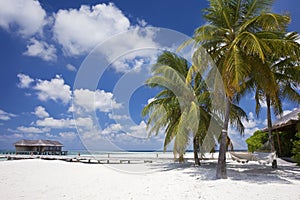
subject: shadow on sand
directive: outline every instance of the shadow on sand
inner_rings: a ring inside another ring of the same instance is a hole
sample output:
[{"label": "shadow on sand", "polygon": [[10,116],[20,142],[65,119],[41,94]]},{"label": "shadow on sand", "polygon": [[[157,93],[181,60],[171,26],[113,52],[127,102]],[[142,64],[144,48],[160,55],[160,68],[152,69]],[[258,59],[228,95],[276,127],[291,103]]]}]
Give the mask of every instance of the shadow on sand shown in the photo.
[{"label": "shadow on sand", "polygon": [[[300,167],[293,164],[288,164],[278,165],[278,169],[272,169],[271,165],[261,165],[256,162],[250,162],[245,164],[237,163],[233,161],[229,161],[227,164],[227,171],[228,179],[235,181],[245,181],[251,183],[261,184],[272,183],[291,184],[295,181],[300,181]],[[192,162],[180,163],[153,163],[150,167],[159,172],[174,170],[180,171],[191,176],[200,181],[203,180],[216,180],[216,170],[217,160],[210,160],[208,161],[202,161],[200,166],[195,166]]]}]

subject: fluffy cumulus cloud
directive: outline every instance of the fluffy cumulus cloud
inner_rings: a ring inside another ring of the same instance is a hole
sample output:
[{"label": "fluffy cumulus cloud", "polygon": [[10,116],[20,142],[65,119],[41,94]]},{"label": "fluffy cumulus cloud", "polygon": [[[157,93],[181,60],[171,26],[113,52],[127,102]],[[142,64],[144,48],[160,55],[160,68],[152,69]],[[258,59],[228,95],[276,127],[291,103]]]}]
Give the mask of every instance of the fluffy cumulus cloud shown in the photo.
[{"label": "fluffy cumulus cloud", "polygon": [[[53,78],[50,80],[43,80],[39,79],[35,80],[30,77],[30,76],[23,74],[19,74],[17,75],[19,79],[18,87],[23,88],[29,88],[37,91],[38,99],[42,101],[53,100],[57,102],[57,101],[61,101],[62,103],[67,104],[71,99],[72,94],[70,86],[66,84],[64,80],[61,76],[57,75]],[[33,83],[33,86],[30,85]]]},{"label": "fluffy cumulus cloud", "polygon": [[260,129],[258,128],[261,128],[263,124],[263,122],[261,122],[261,120],[255,118],[253,113],[251,111],[248,115],[249,120],[250,121],[242,120],[243,125],[244,123],[245,130],[245,134],[246,136],[250,136],[256,131]]},{"label": "fluffy cumulus cloud", "polygon": [[117,102],[114,98],[113,94],[109,92],[106,92],[102,90],[91,91],[87,89],[78,89],[74,91],[73,101],[75,109],[75,112],[91,112],[95,110],[97,110],[103,112],[109,112],[113,109],[117,109],[121,107],[121,104]]},{"label": "fluffy cumulus cloud", "polygon": [[144,29],[138,26],[134,26],[136,27],[131,27],[130,31],[126,32],[114,37],[104,43],[96,48],[108,61],[111,65],[117,72],[124,73],[131,71],[138,72],[141,70],[142,65],[146,65],[153,64],[156,60],[159,51],[153,50],[160,48],[160,44],[155,41],[156,34],[159,29],[153,27],[151,28]]},{"label": "fluffy cumulus cloud", "polygon": [[6,121],[11,119],[11,117],[16,117],[16,115],[11,113],[8,113],[0,109],[0,120],[2,120]]},{"label": "fluffy cumulus cloud", "polygon": [[57,59],[56,52],[56,47],[55,49],[54,45],[50,45],[47,43],[43,41],[39,41],[34,38],[31,38],[28,45],[27,44],[27,49],[23,54],[28,56],[37,57],[38,57],[46,61],[54,61]]},{"label": "fluffy cumulus cloud", "polygon": [[65,84],[64,80],[61,76],[57,75],[55,75],[57,76],[49,81],[47,80],[38,80],[36,85],[32,88],[38,91],[37,92],[38,97],[41,101],[45,101],[51,99],[55,101],[59,101],[59,100],[65,104],[67,104],[71,99],[71,95],[72,93],[69,85]]},{"label": "fluffy cumulus cloud", "polygon": [[15,31],[15,30],[23,36],[27,37],[33,35],[37,33],[41,33],[43,27],[46,23],[46,13],[44,9],[40,5],[39,1],[33,0],[8,0],[10,1],[0,0],[0,27],[1,27],[8,31]]},{"label": "fluffy cumulus cloud", "polygon": [[72,140],[76,138],[76,134],[73,132],[60,132],[59,135],[61,137],[64,139],[68,140]]},{"label": "fluffy cumulus cloud", "polygon": [[50,131],[50,128],[46,128],[48,127],[44,128],[30,127],[19,126],[21,127],[17,127],[17,130],[21,132],[28,133],[45,133]]},{"label": "fluffy cumulus cloud", "polygon": [[242,122],[245,128],[244,132],[244,136],[242,137],[238,131],[233,127],[229,127],[229,132],[228,130],[229,136],[232,140],[235,149],[243,149],[247,148],[247,144],[246,144],[245,140],[251,136],[252,136],[255,131],[259,130],[265,126],[264,124],[265,122],[260,120],[260,119],[255,118],[254,114],[251,112],[249,112],[248,115],[249,122],[243,119]]},{"label": "fluffy cumulus cloud", "polygon": [[[258,130],[264,126],[264,122],[259,119],[256,119],[253,113],[251,112],[249,112],[248,115],[248,121],[247,121],[244,119],[242,119],[242,123],[243,123],[245,129],[244,132],[245,137],[250,137],[254,132]],[[234,127],[230,127],[229,132],[229,134],[234,135],[240,135],[240,134]]]},{"label": "fluffy cumulus cloud", "polygon": [[30,76],[23,74],[18,74],[17,77],[18,77],[20,82],[18,83],[18,87],[21,88],[29,88],[31,83],[35,82],[33,81],[35,80],[30,77]]},{"label": "fluffy cumulus cloud", "polygon": [[73,72],[77,71],[76,67],[75,66],[71,64],[67,64],[66,67],[68,70]]},{"label": "fluffy cumulus cloud", "polygon": [[117,133],[122,130],[122,125],[120,124],[112,124],[110,125],[103,130],[101,132],[102,135],[113,134]]},{"label": "fluffy cumulus cloud", "polygon": [[141,138],[148,138],[148,134],[146,128],[147,125],[146,124],[144,121],[141,121],[140,124],[139,124],[135,126],[131,126],[130,128],[130,132],[129,130],[128,134],[134,137]]},{"label": "fluffy cumulus cloud", "polygon": [[100,42],[117,33],[125,31],[130,27],[130,23],[128,19],[114,4],[110,3],[111,4],[99,4],[91,7],[83,5],[78,9],[60,10],[56,13],[55,17],[55,21],[53,29],[55,38],[62,46],[65,54],[70,55],[80,55],[87,52],[96,45]]},{"label": "fluffy cumulus cloud", "polygon": [[108,116],[109,118],[115,120],[129,119],[131,118],[127,115],[120,115],[109,113]]},{"label": "fluffy cumulus cloud", "polygon": [[35,114],[37,117],[42,118],[49,117],[49,113],[45,110],[45,108],[41,106],[37,106],[35,109],[34,113],[32,114]]},{"label": "fluffy cumulus cloud", "polygon": [[36,121],[36,125],[38,126],[52,128],[59,128],[57,129],[64,128],[70,128],[81,127],[88,128],[86,129],[93,127],[93,122],[91,118],[84,118],[80,117],[75,119],[77,120],[66,118],[68,119],[56,119],[52,117],[48,117],[48,118],[41,119]]},{"label": "fluffy cumulus cloud", "polygon": [[[53,61],[57,60],[57,46],[48,43],[53,42],[61,47],[65,56],[77,56],[84,55],[90,52],[95,46],[120,33],[126,33],[119,37],[115,37],[104,48],[99,50],[107,57],[109,62],[116,61],[113,65],[117,72],[127,72],[131,70],[139,71],[141,67],[144,63],[149,63],[149,59],[154,58],[145,49],[157,48],[160,46],[154,42],[153,39],[157,30],[156,28],[148,29],[143,29],[146,25],[145,20],[139,20],[138,24],[132,25],[127,17],[112,3],[103,3],[92,6],[84,5],[77,9],[61,9],[56,12],[52,16],[48,16],[37,0],[11,0],[9,1],[0,1],[0,27],[9,30],[15,30],[23,36],[29,38],[27,48],[23,55],[42,58],[45,61]],[[46,38],[42,32],[45,25],[49,27],[47,34],[53,35],[53,38]],[[132,52],[121,59],[115,59],[124,54],[124,50],[140,50]],[[68,64],[66,68],[71,71],[77,71],[73,65]],[[35,38],[44,38],[41,42]]]}]

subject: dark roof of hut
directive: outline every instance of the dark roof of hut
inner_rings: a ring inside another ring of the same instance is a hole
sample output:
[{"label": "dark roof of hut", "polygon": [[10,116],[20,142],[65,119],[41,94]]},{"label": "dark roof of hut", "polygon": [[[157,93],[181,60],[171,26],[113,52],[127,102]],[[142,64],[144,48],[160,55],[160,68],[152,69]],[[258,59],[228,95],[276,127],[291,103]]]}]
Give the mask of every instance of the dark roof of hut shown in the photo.
[{"label": "dark roof of hut", "polygon": [[61,142],[50,140],[23,140],[25,139],[18,141],[13,145],[18,146],[63,146],[63,144],[59,143]]},{"label": "dark roof of hut", "polygon": [[[295,110],[286,115],[283,116],[277,120],[273,123],[272,130],[281,128],[295,123],[300,121],[300,115],[299,117],[300,112],[300,108],[299,108]],[[262,130],[263,131],[267,131],[268,129],[267,127]]]}]

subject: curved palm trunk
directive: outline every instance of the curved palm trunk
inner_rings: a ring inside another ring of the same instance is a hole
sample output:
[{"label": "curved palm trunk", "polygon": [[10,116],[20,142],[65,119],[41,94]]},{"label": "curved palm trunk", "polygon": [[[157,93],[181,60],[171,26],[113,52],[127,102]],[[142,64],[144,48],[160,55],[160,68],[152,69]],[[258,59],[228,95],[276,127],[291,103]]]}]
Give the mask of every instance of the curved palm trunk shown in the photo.
[{"label": "curved palm trunk", "polygon": [[216,178],[219,179],[225,179],[227,178],[226,159],[226,153],[227,135],[229,121],[230,113],[231,102],[229,98],[227,97],[226,107],[225,112],[225,118],[221,135],[221,139],[220,144],[218,162],[217,167]]},{"label": "curved palm trunk", "polygon": [[194,161],[196,166],[200,166],[201,165],[200,162],[198,155],[199,145],[199,140],[197,136],[195,136],[193,140],[193,147],[194,157]]}]

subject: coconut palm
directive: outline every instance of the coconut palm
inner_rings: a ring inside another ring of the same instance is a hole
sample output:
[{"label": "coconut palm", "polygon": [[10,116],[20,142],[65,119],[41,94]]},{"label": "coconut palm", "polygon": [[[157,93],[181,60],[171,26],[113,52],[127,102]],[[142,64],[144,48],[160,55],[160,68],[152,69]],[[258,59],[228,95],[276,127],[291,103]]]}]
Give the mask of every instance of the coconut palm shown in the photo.
[{"label": "coconut palm", "polygon": [[[193,134],[193,144],[195,164],[200,165],[200,163],[197,152],[200,144],[206,132],[210,118],[208,111],[209,97],[208,92],[203,83],[201,76],[197,74],[193,82],[193,87],[192,89],[190,80],[186,80],[189,73],[188,64],[186,60],[177,56],[173,53],[168,52],[164,52],[158,59],[156,64],[153,70],[154,76],[147,80],[147,84],[152,87],[159,87],[164,89],[160,93],[156,95],[155,99],[144,108],[142,114],[145,115],[150,114],[148,122],[148,127],[151,127],[149,134],[153,133],[158,134],[159,130],[165,128],[165,134],[164,151],[170,142],[174,139],[174,155],[179,155],[179,161],[183,161],[183,156],[189,143],[189,135]],[[202,123],[198,123],[200,119]]]},{"label": "coconut palm", "polygon": [[[192,134],[193,138],[193,145],[195,164],[200,165],[198,154],[200,147],[202,152],[212,151],[216,144],[216,140],[221,127],[215,117],[212,117],[210,94],[206,84],[203,80],[201,73],[195,71],[196,68],[192,66],[189,69],[185,59],[181,58],[170,52],[164,52],[158,59],[156,66],[154,68],[154,76],[150,78],[147,82],[151,87],[159,87],[164,89],[154,98],[156,99],[143,108],[143,116],[150,114],[147,126],[152,128],[148,132],[158,134],[160,129],[165,128],[165,134],[164,151],[168,145],[174,138],[174,153],[179,155],[180,161],[182,161],[186,148],[189,142],[188,136]],[[245,130],[241,121],[241,117],[246,117],[245,112],[233,103],[230,115],[231,122],[236,124],[240,131]],[[227,141],[227,147],[233,148],[230,138],[228,136]]]},{"label": "coconut palm", "polygon": [[[262,77],[269,77],[270,69],[267,65],[257,65],[266,62],[267,55],[271,54],[275,57],[281,56],[280,53],[285,52],[285,55],[292,54],[292,50],[289,47],[278,35],[278,31],[284,31],[291,18],[287,16],[270,13],[271,6],[273,2],[272,0],[210,0],[210,7],[204,10],[204,17],[208,23],[196,29],[193,39],[197,44],[201,44],[211,56],[218,68],[223,80],[226,97],[226,108],[224,114],[224,121],[221,136],[216,178],[227,178],[226,161],[226,142],[230,113],[231,105],[247,87],[246,81],[249,80],[253,71],[259,72]],[[273,93],[275,93],[276,87],[276,80],[268,80],[268,87],[274,90]],[[259,81],[256,78],[254,82]]]},{"label": "coconut palm", "polygon": [[271,151],[275,151],[274,140],[273,142],[272,133],[271,106],[273,108],[275,115],[280,115],[283,113],[281,100],[286,99],[291,101],[300,104],[300,96],[296,89],[300,83],[300,69],[299,65],[300,51],[300,46],[297,42],[297,39],[299,39],[299,35],[294,32],[287,33],[282,37],[294,47],[294,55],[282,55],[279,60],[270,56],[268,58],[267,64],[271,70],[272,74],[271,75],[276,82],[277,85],[275,94],[271,92],[267,89],[264,89],[264,84],[256,84],[256,91],[255,95],[256,103],[256,114],[259,115],[261,108],[260,101],[265,99],[267,107],[267,119],[268,131],[270,147]]}]

